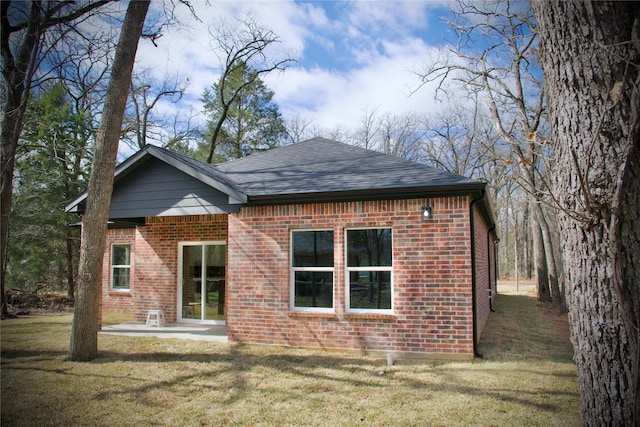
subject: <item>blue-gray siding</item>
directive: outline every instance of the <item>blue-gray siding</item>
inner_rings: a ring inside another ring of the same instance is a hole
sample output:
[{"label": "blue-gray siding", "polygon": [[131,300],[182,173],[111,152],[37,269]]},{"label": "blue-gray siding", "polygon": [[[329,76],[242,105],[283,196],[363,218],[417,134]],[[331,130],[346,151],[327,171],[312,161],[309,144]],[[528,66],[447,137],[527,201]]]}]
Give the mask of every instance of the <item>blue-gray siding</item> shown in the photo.
[{"label": "blue-gray siding", "polygon": [[128,174],[127,178],[114,185],[110,214],[111,219],[153,216],[171,216],[228,213],[237,212],[240,204],[230,204],[230,198],[227,194],[215,189],[163,162],[152,158]]}]

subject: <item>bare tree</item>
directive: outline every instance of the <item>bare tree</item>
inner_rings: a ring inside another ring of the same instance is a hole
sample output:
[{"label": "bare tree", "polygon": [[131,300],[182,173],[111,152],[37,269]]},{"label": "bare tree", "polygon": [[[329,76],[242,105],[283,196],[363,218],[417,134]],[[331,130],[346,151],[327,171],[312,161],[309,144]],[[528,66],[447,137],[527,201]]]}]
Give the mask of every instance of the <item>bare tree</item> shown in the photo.
[{"label": "bare tree", "polygon": [[350,131],[341,125],[336,125],[330,129],[326,129],[316,128],[315,132],[316,136],[323,136],[333,140],[348,143],[352,143],[353,139]]},{"label": "bare tree", "polygon": [[378,115],[378,108],[366,108],[362,114],[359,128],[355,132],[353,138],[356,145],[366,149],[376,149],[376,145],[379,143],[377,140],[380,129],[380,121]]},{"label": "bare tree", "polygon": [[[547,140],[540,134],[544,128],[545,98],[535,52],[537,37],[532,14],[526,3],[497,0],[485,0],[481,2],[458,0],[455,13],[456,21],[449,23],[459,36],[452,57],[438,60],[424,70],[422,74],[424,82],[439,81],[442,89],[444,80],[453,79],[462,83],[470,90],[482,93],[497,133],[510,148],[511,160],[519,169],[518,181],[530,195],[532,236],[536,253],[535,259],[538,300],[551,301],[550,285],[556,297],[553,302],[560,308],[559,286],[557,268],[551,241],[545,240],[549,230],[543,230],[547,222],[543,220],[544,212],[540,205],[543,201],[544,193],[539,179],[544,175],[541,165],[546,147],[539,142]],[[484,40],[478,45],[474,43],[478,40]]]},{"label": "bare tree", "polygon": [[311,118],[297,116],[289,120],[285,120],[285,124],[287,136],[291,143],[297,143],[310,138],[314,135],[310,134],[313,122]]},{"label": "bare tree", "polygon": [[[528,221],[525,220],[526,204],[524,200],[522,189],[504,173],[504,180],[498,181],[498,185],[494,184],[495,179],[489,182],[491,186],[496,185],[495,196],[495,212],[501,240],[499,246],[498,267],[500,278],[510,277],[515,279],[517,284],[520,277],[526,277],[521,267],[522,261],[527,259],[523,255],[524,250],[529,243],[528,234]],[[529,269],[525,267],[525,271]]]},{"label": "bare tree", "polygon": [[[222,53],[221,63],[222,73],[218,86],[218,91],[215,95],[222,108],[212,133],[207,161],[211,164],[219,140],[219,136],[230,108],[239,95],[249,86],[253,84],[263,75],[276,70],[283,70],[287,64],[295,60],[288,56],[278,59],[272,59],[267,56],[267,49],[280,41],[273,31],[265,29],[249,16],[245,18],[238,18],[231,22],[220,21],[210,28],[210,33],[215,43],[214,49],[220,49]],[[252,71],[251,75],[239,84],[233,84],[232,79],[241,70],[248,66]]]},{"label": "bare tree", "polygon": [[638,426],[640,421],[640,264],[637,258],[640,251],[640,110],[640,8],[637,2],[598,2],[538,0],[532,4],[539,26],[541,40],[540,51],[548,97],[556,158],[553,174],[553,187],[559,209],[559,226],[563,242],[563,257],[566,269],[569,316],[582,399],[582,415],[585,425]]},{"label": "bare tree", "polygon": [[161,137],[161,145],[186,155],[190,155],[192,146],[196,145],[198,141],[202,139],[202,134],[200,129],[192,123],[192,122],[197,115],[191,108],[188,115],[176,115],[171,122],[165,122],[164,129],[171,129],[170,133]]},{"label": "bare tree", "polygon": [[527,261],[526,257],[513,255],[527,247],[526,242],[522,242],[523,238],[529,235],[527,231],[530,222],[521,218],[523,211],[516,203],[527,195],[513,178],[515,166],[509,161],[510,149],[499,137],[488,113],[477,100],[477,92],[471,92],[469,101],[458,99],[449,101],[446,108],[426,120],[427,136],[421,146],[420,162],[457,174],[486,181],[500,229],[501,240],[498,253],[499,275],[517,278],[516,274],[528,270],[513,268],[516,261]]},{"label": "bare tree", "polygon": [[416,113],[393,114],[389,112],[379,115],[378,108],[364,110],[360,121],[360,125],[353,133],[350,139],[353,144],[367,149],[380,151],[393,156],[415,161],[419,158],[421,145],[426,135],[424,120]]},{"label": "bare tree", "polygon": [[2,298],[2,317],[7,315],[5,283],[6,254],[13,188],[13,180],[16,150],[23,125],[24,115],[32,89],[37,83],[33,81],[41,64],[55,49],[67,34],[76,32],[78,22],[88,18],[97,10],[108,4],[112,0],[75,2],[45,2],[34,0],[30,2],[20,2],[4,1],[0,2],[0,49],[2,60],[2,111],[0,139],[1,149],[0,167],[1,171],[0,196],[0,261],[2,265],[0,269],[0,291]]},{"label": "bare tree", "polygon": [[102,118],[96,137],[96,145],[89,182],[87,202],[82,231],[80,259],[78,277],[78,285],[70,343],[69,360],[86,361],[94,359],[97,355],[97,335],[100,320],[99,302],[102,274],[102,259],[105,245],[107,226],[117,153],[126,103],[137,47],[142,31],[150,0],[139,0],[130,2],[125,16],[114,59],[113,67],[102,113]]},{"label": "bare tree", "polygon": [[425,128],[419,116],[414,113],[408,113],[400,115],[386,113],[380,118],[379,133],[381,140],[381,150],[386,154],[414,161],[419,157],[421,144],[426,134]]},{"label": "bare tree", "polygon": [[[177,76],[173,77],[166,76],[159,85],[152,84],[146,76],[150,73],[146,69],[139,72],[135,73],[132,79],[129,99],[131,107],[131,111],[125,119],[126,126],[123,130],[126,139],[132,148],[140,149],[147,145],[149,137],[153,140],[167,143],[182,136],[188,136],[191,132],[189,125],[179,130],[177,135],[167,135],[166,131],[171,121],[153,111],[160,101],[167,100],[172,103],[180,102],[188,85],[188,81],[181,81]],[[172,124],[176,125],[177,116]],[[126,137],[129,133],[133,137]]]},{"label": "bare tree", "polygon": [[421,149],[424,163],[461,175],[491,181],[504,178],[504,170],[498,171],[493,171],[499,163],[503,170],[506,166],[502,159],[505,154],[503,147],[499,147],[499,139],[487,114],[482,111],[480,104],[476,101],[469,104],[457,103],[452,101],[449,106],[426,120],[426,137]]}]

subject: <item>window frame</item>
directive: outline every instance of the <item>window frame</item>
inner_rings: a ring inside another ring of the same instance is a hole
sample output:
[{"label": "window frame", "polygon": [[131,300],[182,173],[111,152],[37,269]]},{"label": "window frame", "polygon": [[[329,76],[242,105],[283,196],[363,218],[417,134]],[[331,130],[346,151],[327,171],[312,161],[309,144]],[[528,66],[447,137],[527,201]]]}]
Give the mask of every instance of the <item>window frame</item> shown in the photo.
[{"label": "window frame", "polygon": [[[345,271],[344,278],[345,302],[345,313],[352,313],[387,314],[394,314],[394,286],[393,269],[394,263],[393,238],[393,228],[390,226],[368,226],[366,227],[353,227],[345,228],[344,233],[344,244],[343,248],[344,256],[344,267]],[[368,230],[389,230],[391,239],[391,266],[376,266],[350,267],[348,258],[349,252],[349,242],[348,235],[349,231]],[[389,272],[390,294],[390,308],[351,308],[351,272]]]},{"label": "window frame", "polygon": [[[110,258],[110,291],[117,292],[130,292],[131,288],[131,282],[132,252],[132,243],[114,243],[111,245]],[[128,269],[128,282],[126,288],[122,287],[117,288],[114,286],[115,272],[116,269]],[[128,264],[114,264],[114,249],[117,247],[122,247],[124,246],[128,247]]]},{"label": "window frame", "polygon": [[[224,247],[225,255],[224,275],[225,285],[226,286],[229,262],[228,255],[228,240],[198,240],[194,241],[186,240],[184,241],[179,241],[177,245],[177,257],[178,267],[176,279],[176,283],[177,297],[176,301],[177,307],[177,318],[179,322],[189,323],[225,325],[227,316],[226,305],[224,311],[224,320],[218,319],[208,319],[203,315],[206,303],[206,299],[200,299],[200,317],[185,317],[182,310],[185,305],[184,289],[185,283],[185,278],[184,249],[187,247],[200,247],[202,251],[200,255],[200,275],[191,277],[201,279],[200,295],[202,295],[202,279],[207,277],[207,271],[202,267],[205,265],[216,268],[221,266],[214,266],[206,264],[206,247],[219,246]],[[229,287],[225,287],[225,293],[227,288]]]},{"label": "window frame", "polygon": [[[290,259],[289,263],[290,271],[290,301],[289,305],[291,311],[300,312],[329,313],[335,313],[336,299],[335,266],[335,254],[336,248],[335,231],[331,228],[316,228],[312,229],[294,229],[290,230]],[[317,232],[319,231],[331,231],[333,234],[333,265],[329,267],[298,267],[294,266],[294,234],[304,232]],[[317,307],[295,306],[295,294],[296,272],[318,272],[325,273],[330,272],[332,277],[331,307]]]}]

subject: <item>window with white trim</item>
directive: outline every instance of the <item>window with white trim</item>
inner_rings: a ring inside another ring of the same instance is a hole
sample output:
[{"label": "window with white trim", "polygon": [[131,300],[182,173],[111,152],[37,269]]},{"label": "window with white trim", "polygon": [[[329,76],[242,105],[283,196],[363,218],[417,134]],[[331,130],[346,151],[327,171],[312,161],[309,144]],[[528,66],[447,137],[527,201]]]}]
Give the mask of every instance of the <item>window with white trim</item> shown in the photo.
[{"label": "window with white trim", "polygon": [[345,247],[346,267],[346,310],[350,312],[392,311],[393,292],[392,279],[392,271],[393,267],[392,258],[393,249],[392,244],[392,228],[367,228],[365,229],[346,229]]},{"label": "window with white trim", "polygon": [[111,248],[111,289],[118,291],[126,291],[130,290],[131,251],[131,244],[114,244]]},{"label": "window with white trim", "polygon": [[334,230],[299,230],[291,232],[291,277],[290,294],[291,306],[292,310],[309,311],[333,311],[334,291]]}]

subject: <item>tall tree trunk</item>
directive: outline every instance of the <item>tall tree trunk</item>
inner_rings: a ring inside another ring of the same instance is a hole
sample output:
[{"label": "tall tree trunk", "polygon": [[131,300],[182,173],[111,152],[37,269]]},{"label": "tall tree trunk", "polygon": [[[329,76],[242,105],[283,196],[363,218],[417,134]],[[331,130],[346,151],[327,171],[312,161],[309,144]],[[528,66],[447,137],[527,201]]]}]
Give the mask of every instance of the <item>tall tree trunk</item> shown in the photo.
[{"label": "tall tree trunk", "polygon": [[553,175],[555,196],[560,205],[559,226],[563,241],[563,253],[567,282],[567,302],[581,394],[583,420],[586,425],[636,426],[640,424],[640,405],[639,384],[640,264],[637,259],[640,248],[640,128],[640,7],[637,2],[598,2],[537,0],[532,3],[539,25],[541,40],[540,51],[548,94],[557,165]]},{"label": "tall tree trunk", "polygon": [[111,76],[102,113],[102,119],[96,135],[96,146],[88,188],[87,204],[82,229],[81,247],[76,298],[69,353],[69,359],[76,361],[88,361],[97,357],[97,334],[100,322],[99,315],[100,292],[102,281],[102,264],[118,145],[136,52],[150,0],[137,0],[129,3],[116,50]]},{"label": "tall tree trunk", "polygon": [[558,274],[558,270],[556,260],[553,241],[546,217],[539,202],[536,209],[538,215],[538,219],[541,229],[544,241],[546,260],[548,272],[548,280],[551,293],[551,300],[555,309],[560,313],[564,313],[567,311],[565,298],[564,298],[560,289]]},{"label": "tall tree trunk", "polygon": [[536,209],[539,205],[532,195],[530,197],[530,220],[534,254],[535,276],[537,291],[537,297],[538,301],[547,302],[551,302],[551,297],[549,289],[549,282],[547,260],[543,236],[539,221],[539,216],[536,211]]},{"label": "tall tree trunk", "polygon": [[[551,238],[545,214],[542,208],[540,192],[537,188],[535,177],[536,173],[532,160],[531,164],[524,162],[519,163],[519,168],[525,190],[530,193],[528,200],[528,211],[530,215],[532,238],[534,253],[534,263],[536,271],[535,275],[539,301],[548,302],[552,301],[552,294],[550,290],[550,282],[552,291],[555,280],[556,289],[558,287],[557,274]],[[530,157],[534,160],[537,155],[532,154],[533,149],[530,144],[527,148]],[[517,147],[517,152],[522,158],[522,151]]]},{"label": "tall tree trunk", "polygon": [[524,279],[531,279],[533,275],[532,272],[532,267],[534,263],[531,256],[533,241],[530,211],[530,203],[527,201],[524,205],[524,209],[522,227],[523,232],[522,245],[522,257],[521,264]]}]

